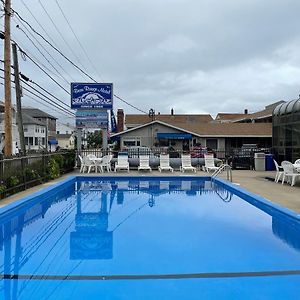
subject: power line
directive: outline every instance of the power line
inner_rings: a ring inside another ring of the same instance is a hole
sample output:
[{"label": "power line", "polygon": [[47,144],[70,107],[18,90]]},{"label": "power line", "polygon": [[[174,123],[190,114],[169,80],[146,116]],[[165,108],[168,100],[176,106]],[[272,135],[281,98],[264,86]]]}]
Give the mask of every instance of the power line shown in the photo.
[{"label": "power line", "polygon": [[95,66],[89,56],[87,52],[80,41],[76,33],[73,29],[70,22],[67,17],[58,1],[56,0],[55,1],[59,9],[68,25],[70,29],[78,43],[80,47],[84,53],[89,62],[92,67],[96,72],[100,79],[102,79],[102,81],[104,81],[99,74]]},{"label": "power line", "polygon": [[79,62],[80,62],[79,58],[77,56],[70,45],[64,37],[60,30],[59,29],[56,25],[52,18],[42,3],[41,0],[38,0],[39,3],[46,14],[50,20],[52,24],[64,42],[67,46],[68,48],[76,59],[78,63]]},{"label": "power line", "polygon": [[37,83],[23,75],[21,72],[20,75],[22,79],[22,81],[26,84],[28,84],[27,81],[32,83],[48,94],[58,101],[65,106],[67,106],[69,110],[69,106],[57,97],[47,90]]},{"label": "power line", "polygon": [[36,22],[40,27],[48,38],[49,38],[54,45],[56,45],[54,41],[43,26],[42,25],[34,15],[32,12],[31,8],[30,10],[29,8],[23,0],[21,0],[22,3],[30,14],[34,19]]},{"label": "power line", "polygon": [[68,91],[58,82],[50,75],[37,63],[24,51],[23,51],[19,45],[17,45],[21,53],[24,55],[33,63],[45,74],[55,83],[68,94],[70,95],[70,92]]},{"label": "power line", "polygon": [[[64,81],[68,84],[70,84],[70,83],[58,70],[49,60],[43,53],[36,45],[33,41],[19,25],[15,26],[22,32],[25,34],[25,35],[42,56],[51,66]],[[48,51],[44,48],[44,49],[48,54],[49,55],[54,59]],[[37,42],[40,44],[38,40]],[[42,45],[41,47],[43,47]]]},{"label": "power line", "polygon": [[[20,72],[21,77],[21,81],[24,83],[36,92],[43,96],[45,98],[51,101],[61,109],[62,109],[75,116],[75,114],[71,111],[69,110],[69,106],[61,100],[41,86],[21,73]],[[52,99],[45,95],[40,91],[35,88],[28,83],[29,81],[37,86],[42,90],[48,94],[59,102],[63,105],[67,107],[68,108],[63,107]],[[0,68],[0,71],[4,72],[4,69]],[[4,77],[0,76],[0,78],[4,79]],[[14,80],[11,81],[14,83]],[[12,75],[13,76],[14,76],[13,72]],[[23,88],[25,89],[24,86]]]},{"label": "power line", "polygon": [[[31,96],[26,93],[22,93],[25,95],[29,98],[36,101],[41,104],[54,110],[69,117],[69,116],[74,117],[74,115],[71,115],[71,113],[63,111],[60,110],[62,108],[57,106],[56,106],[44,99],[38,95],[27,89],[28,88],[23,87],[23,89],[30,93],[39,99],[49,104],[49,106],[37,100]],[[4,86],[4,83],[0,82],[0,84]],[[4,79],[4,77],[0,76],[1,79]],[[60,109],[58,110],[55,110],[54,107],[58,109]],[[13,80],[12,82],[14,82]]]},{"label": "power line", "polygon": [[[64,54],[63,54],[61,50],[60,50],[45,38],[44,36],[34,29],[30,23],[20,16],[20,15],[17,11],[13,10],[13,11],[21,21],[27,24],[32,31],[40,37],[50,46],[56,51],[79,71],[86,76],[91,80],[96,83],[98,82],[81,68],[72,61]],[[149,113],[131,104],[127,101],[125,100],[121,97],[115,94],[114,95],[115,97],[124,103],[133,108],[145,114],[147,114]]]},{"label": "power line", "polygon": [[[70,74],[66,72],[65,68],[63,68],[63,67],[53,56],[42,44],[29,29],[25,26],[24,27],[25,29],[30,35],[40,46],[53,60],[60,68],[62,71],[66,73],[69,77],[70,78],[74,81],[74,80]],[[21,30],[20,24],[19,26],[16,21],[13,18],[13,20],[17,25],[16,27]],[[71,80],[67,80],[69,84],[70,81]],[[38,47],[35,44],[33,45],[36,47]]]}]

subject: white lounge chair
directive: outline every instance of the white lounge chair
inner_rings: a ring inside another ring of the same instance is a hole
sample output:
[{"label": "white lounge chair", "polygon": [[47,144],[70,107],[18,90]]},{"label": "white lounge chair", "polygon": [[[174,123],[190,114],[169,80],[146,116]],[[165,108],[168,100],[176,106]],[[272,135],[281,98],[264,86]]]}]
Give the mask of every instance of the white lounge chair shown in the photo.
[{"label": "white lounge chair", "polygon": [[149,156],[147,155],[141,155],[139,160],[139,164],[138,171],[143,170],[149,171],[151,172],[152,170],[149,164]]},{"label": "white lounge chair", "polygon": [[174,171],[172,167],[170,165],[169,159],[169,155],[167,154],[161,154],[160,157],[160,166],[159,164],[158,169],[160,172],[165,171],[169,171],[173,172]]},{"label": "white lounge chair", "polygon": [[128,155],[127,155],[121,154],[123,155],[118,155],[117,162],[115,166],[115,167],[114,171],[117,172],[119,170],[127,170],[125,171],[129,172],[129,166]]},{"label": "white lounge chair", "polygon": [[300,177],[300,173],[296,172],[292,163],[288,161],[283,161],[281,164],[281,165],[283,169],[283,176],[282,183],[283,185],[286,178],[288,183],[289,182],[291,185],[292,186],[295,184],[296,180],[296,178]]},{"label": "white lounge chair", "polygon": [[105,155],[104,157],[103,155],[102,161],[96,166],[100,168],[101,172],[104,172],[106,168],[107,172],[111,172],[111,162],[113,155]]},{"label": "white lounge chair", "polygon": [[275,165],[276,171],[275,180],[274,180],[277,184],[281,178],[282,177],[284,172],[282,166],[279,166],[276,160],[274,158],[273,160]]},{"label": "white lounge chair", "polygon": [[219,169],[219,167],[215,166],[214,157],[213,155],[204,155],[204,158],[205,164],[203,168],[206,172],[210,172],[211,171],[213,172]]},{"label": "white lounge chair", "polygon": [[180,171],[183,172],[188,171],[192,171],[196,173],[196,168],[191,165],[191,156],[189,155],[182,154],[181,157],[181,164]]}]

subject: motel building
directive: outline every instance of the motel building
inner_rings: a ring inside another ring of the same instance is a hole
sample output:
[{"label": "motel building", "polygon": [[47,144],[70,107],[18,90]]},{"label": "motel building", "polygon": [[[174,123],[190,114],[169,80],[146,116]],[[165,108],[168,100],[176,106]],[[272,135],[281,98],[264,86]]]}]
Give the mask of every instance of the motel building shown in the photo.
[{"label": "motel building", "polygon": [[118,110],[117,116],[118,124],[118,133],[111,135],[111,138],[119,143],[120,149],[136,146],[145,146],[151,148],[171,147],[179,151],[191,151],[193,147],[198,146],[209,148],[215,151],[224,152],[234,148],[240,147],[244,144],[256,144],[261,148],[270,148],[272,145],[272,122],[269,121],[272,116],[273,108],[268,108],[263,119],[264,112],[259,114],[259,122],[255,122],[255,119],[250,122],[246,121],[252,117],[246,112],[243,114],[218,114],[215,120],[209,114],[191,115],[176,115],[172,109],[170,115],[156,114],[153,121],[148,115],[128,115],[124,116],[123,110]]}]

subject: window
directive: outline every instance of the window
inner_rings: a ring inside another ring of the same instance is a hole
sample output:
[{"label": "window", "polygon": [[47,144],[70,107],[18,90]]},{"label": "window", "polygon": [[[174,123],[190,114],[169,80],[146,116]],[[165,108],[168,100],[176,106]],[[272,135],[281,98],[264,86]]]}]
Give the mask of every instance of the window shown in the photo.
[{"label": "window", "polygon": [[25,131],[23,132],[28,132],[28,130],[27,126],[24,126],[23,130]]},{"label": "window", "polygon": [[25,145],[29,146],[28,145],[28,137],[25,137]]},{"label": "window", "polygon": [[60,134],[60,131],[57,131],[57,134]]},{"label": "window", "polygon": [[35,145],[39,145],[39,142],[37,137],[35,137]]},{"label": "window", "polygon": [[42,141],[42,145],[45,145],[45,138],[43,136]]},{"label": "window", "polygon": [[29,145],[33,145],[33,137],[29,137]]},{"label": "window", "polygon": [[213,150],[217,150],[218,148],[218,139],[206,139],[206,147],[211,149]]}]

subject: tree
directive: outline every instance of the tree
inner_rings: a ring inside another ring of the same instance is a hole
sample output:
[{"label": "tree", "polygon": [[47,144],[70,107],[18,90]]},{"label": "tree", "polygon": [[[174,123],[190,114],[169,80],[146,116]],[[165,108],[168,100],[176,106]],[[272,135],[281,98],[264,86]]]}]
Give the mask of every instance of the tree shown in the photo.
[{"label": "tree", "polygon": [[102,135],[101,131],[96,131],[94,132],[89,132],[87,135],[87,147],[90,148],[100,148],[102,145]]}]

